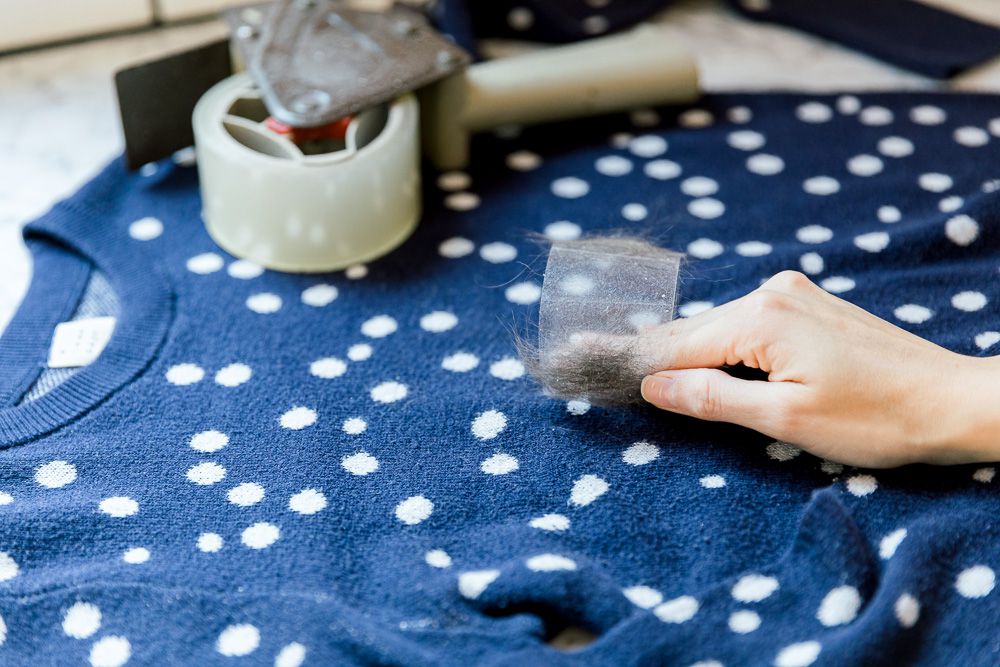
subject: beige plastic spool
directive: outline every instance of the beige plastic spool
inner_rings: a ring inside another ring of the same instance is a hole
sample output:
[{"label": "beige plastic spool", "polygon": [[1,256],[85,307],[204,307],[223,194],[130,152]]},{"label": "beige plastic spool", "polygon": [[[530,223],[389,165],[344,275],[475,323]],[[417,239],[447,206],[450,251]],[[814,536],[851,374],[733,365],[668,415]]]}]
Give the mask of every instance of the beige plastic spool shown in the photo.
[{"label": "beige plastic spool", "polygon": [[194,110],[193,123],[203,202],[203,218],[210,236],[226,251],[271,269],[296,272],[332,271],[382,256],[406,240],[417,224],[421,212],[418,138],[419,112],[416,100],[411,94],[358,114],[349,125],[344,146],[324,147],[327,151],[309,155],[288,139],[269,130],[263,124],[268,115],[251,77],[240,73],[217,84],[202,97]]}]

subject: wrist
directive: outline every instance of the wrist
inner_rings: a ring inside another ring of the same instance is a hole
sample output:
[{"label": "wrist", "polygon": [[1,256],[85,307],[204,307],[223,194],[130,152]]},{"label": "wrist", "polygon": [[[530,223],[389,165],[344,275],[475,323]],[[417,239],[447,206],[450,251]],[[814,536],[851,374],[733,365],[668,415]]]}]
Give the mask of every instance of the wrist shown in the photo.
[{"label": "wrist", "polygon": [[1000,384],[1000,357],[982,358],[955,355],[932,382],[923,415],[926,430],[922,437],[926,463],[955,464],[1000,461],[1000,393],[996,392]]}]

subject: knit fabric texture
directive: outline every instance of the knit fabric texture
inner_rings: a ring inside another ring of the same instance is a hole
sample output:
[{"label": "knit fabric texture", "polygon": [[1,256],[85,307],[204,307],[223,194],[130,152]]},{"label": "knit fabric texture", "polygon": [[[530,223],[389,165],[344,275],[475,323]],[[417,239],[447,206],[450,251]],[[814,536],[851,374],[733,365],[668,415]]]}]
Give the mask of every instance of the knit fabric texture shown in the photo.
[{"label": "knit fabric texture", "polygon": [[[992,96],[915,94],[809,96],[772,94],[706,97],[698,108],[660,109],[479,136],[467,172],[424,173],[424,218],[411,240],[379,261],[323,276],[266,271],[221,252],[202,228],[196,171],[188,154],[127,174],[118,161],[25,231],[35,258],[35,281],[0,345],[0,665],[680,665],[990,665],[998,663],[1000,530],[994,465],[869,471],[840,466],[742,428],[687,419],[643,407],[608,409],[548,398],[525,376],[509,332],[536,318],[544,258],[531,232],[562,240],[623,227],[688,254],[677,310],[684,317],[745,294],[779,270],[802,269],[823,287],[904,328],[963,354],[985,356],[1000,351],[1000,106]],[[100,359],[25,402],[41,374],[54,325],[74,317],[96,270],[116,293],[117,329]],[[568,626],[585,628],[597,638],[584,649],[563,652],[546,641]]]}]

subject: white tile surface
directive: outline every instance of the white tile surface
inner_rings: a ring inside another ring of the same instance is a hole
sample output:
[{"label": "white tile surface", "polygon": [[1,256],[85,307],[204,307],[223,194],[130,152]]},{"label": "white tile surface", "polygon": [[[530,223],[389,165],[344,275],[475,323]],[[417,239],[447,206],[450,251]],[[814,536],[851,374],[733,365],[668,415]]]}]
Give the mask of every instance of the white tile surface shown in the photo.
[{"label": "white tile surface", "polygon": [[[122,149],[111,76],[117,68],[225,35],[222,22],[214,22],[164,29],[0,58],[0,317],[0,331],[6,325],[29,282],[30,262],[20,240],[20,226],[72,192]],[[941,86],[937,82],[890,67],[865,56],[802,33],[775,26],[746,21],[725,7],[721,0],[689,0],[662,14],[666,33],[689,44],[699,61],[703,86],[707,91],[789,89],[829,90],[852,89],[927,89]],[[1000,91],[1000,60],[951,81],[948,88]],[[969,12],[989,12],[998,0],[931,0],[936,4],[961,3]],[[518,47],[500,44],[494,50],[508,53]]]}]

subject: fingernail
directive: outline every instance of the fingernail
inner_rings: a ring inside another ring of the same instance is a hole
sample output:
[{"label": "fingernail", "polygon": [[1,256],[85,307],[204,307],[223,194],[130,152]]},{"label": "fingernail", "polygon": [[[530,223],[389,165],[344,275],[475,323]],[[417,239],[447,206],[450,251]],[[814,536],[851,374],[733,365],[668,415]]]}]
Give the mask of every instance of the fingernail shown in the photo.
[{"label": "fingernail", "polygon": [[641,394],[644,400],[660,407],[668,408],[673,407],[670,398],[670,390],[675,379],[669,376],[657,375],[644,376],[641,386]]}]

